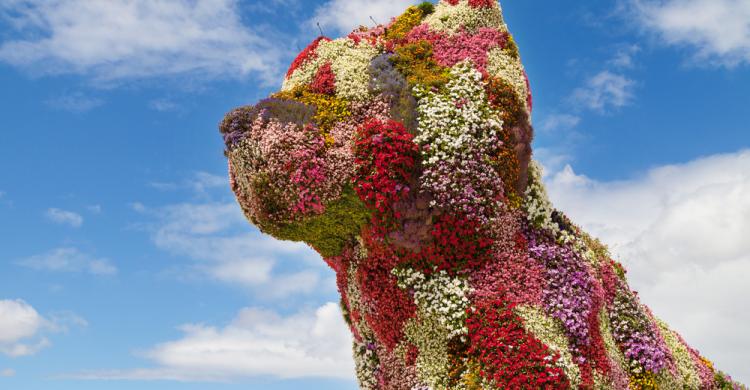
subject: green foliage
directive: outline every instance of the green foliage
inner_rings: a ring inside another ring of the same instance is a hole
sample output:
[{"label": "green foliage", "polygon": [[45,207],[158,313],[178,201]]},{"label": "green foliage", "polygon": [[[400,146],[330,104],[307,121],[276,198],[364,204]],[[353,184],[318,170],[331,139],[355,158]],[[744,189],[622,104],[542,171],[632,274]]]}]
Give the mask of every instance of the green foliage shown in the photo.
[{"label": "green foliage", "polygon": [[721,390],[748,389],[744,385],[740,385],[734,382],[724,373],[720,371],[715,371],[714,377],[716,389]]},{"label": "green foliage", "polygon": [[347,187],[343,192],[341,198],[327,205],[324,213],[307,217],[301,220],[277,225],[263,231],[281,240],[302,241],[308,244],[326,258],[340,255],[346,244],[351,243],[360,232],[362,226],[370,220],[370,214],[351,187]]},{"label": "green foliage", "polygon": [[416,6],[418,8],[422,11],[423,16],[429,15],[430,14],[434,12],[434,6],[431,2],[427,1],[425,1]]},{"label": "green foliage", "polygon": [[511,57],[516,59],[520,56],[518,47],[512,35],[508,34],[508,39],[506,44],[504,50],[506,50]]},{"label": "green foliage", "polygon": [[421,40],[416,42],[403,45],[396,49],[396,54],[390,60],[406,79],[411,87],[418,84],[430,87],[443,87],[447,82],[450,76],[449,69],[439,65],[435,60],[433,56],[433,47],[431,43],[425,40]]}]

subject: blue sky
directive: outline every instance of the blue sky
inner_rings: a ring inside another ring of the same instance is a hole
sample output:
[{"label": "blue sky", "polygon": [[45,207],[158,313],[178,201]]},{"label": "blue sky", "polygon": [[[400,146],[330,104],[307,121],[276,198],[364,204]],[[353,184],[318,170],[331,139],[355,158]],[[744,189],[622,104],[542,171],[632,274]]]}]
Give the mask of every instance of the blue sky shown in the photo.
[{"label": "blue sky", "polygon": [[[317,21],[328,36],[337,36],[370,18],[383,21],[404,9],[409,0],[249,1],[216,0],[166,1],[9,0],[0,4],[0,277],[0,388],[15,390],[56,389],[355,389],[345,329],[332,302],[338,300],[332,273],[312,251],[299,244],[275,242],[245,222],[229,190],[217,123],[230,108],[255,102],[277,88],[292,56],[317,35]],[[750,4],[743,0],[643,0],[558,2],[505,0],[504,15],[517,41],[534,90],[535,155],[547,168],[546,178],[553,201],[587,229],[603,238],[630,270],[630,279],[648,305],[719,366],[745,382],[750,382],[747,360],[750,288],[743,275],[750,273],[750,120]]]}]

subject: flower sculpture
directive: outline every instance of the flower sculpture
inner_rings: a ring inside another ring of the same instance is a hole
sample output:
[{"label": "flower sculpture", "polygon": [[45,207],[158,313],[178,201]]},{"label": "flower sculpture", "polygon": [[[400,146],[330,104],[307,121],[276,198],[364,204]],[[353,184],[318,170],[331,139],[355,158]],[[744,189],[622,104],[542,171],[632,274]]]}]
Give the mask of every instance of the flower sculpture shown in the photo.
[{"label": "flower sculpture", "polygon": [[358,29],[342,39],[318,38],[299,54],[286,74],[281,91],[254,105],[231,110],[219,126],[226,144],[231,186],[247,218],[262,231],[282,240],[304,241],[320,253],[336,274],[343,315],[353,334],[357,377],[362,389],[736,389],[741,388],[653,315],[628,286],[622,266],[611,259],[606,247],[576,226],[547,200],[539,166],[530,159],[532,94],[517,48],[495,0],[445,0],[411,7],[387,25]]}]

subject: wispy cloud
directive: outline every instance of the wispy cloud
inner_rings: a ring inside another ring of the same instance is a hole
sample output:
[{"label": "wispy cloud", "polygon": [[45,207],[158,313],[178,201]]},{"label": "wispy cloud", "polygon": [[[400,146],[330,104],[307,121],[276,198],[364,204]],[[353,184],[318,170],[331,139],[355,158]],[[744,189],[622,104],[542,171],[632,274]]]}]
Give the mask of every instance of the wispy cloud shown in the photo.
[{"label": "wispy cloud", "polygon": [[551,114],[544,118],[541,123],[540,127],[542,131],[550,132],[559,131],[569,130],[575,127],[580,123],[581,119],[578,115],[564,114]]},{"label": "wispy cloud", "polygon": [[96,380],[166,380],[189,381],[229,381],[246,377],[269,376],[283,378],[324,377],[349,379],[353,376],[354,368],[351,356],[351,337],[337,304],[330,302],[313,311],[304,310],[288,316],[282,316],[272,311],[258,308],[246,308],[240,311],[231,323],[223,327],[210,326],[203,324],[187,324],[180,327],[184,335],[178,340],[161,343],[142,354],[155,363],[156,367],[132,370],[98,371],[75,374],[74,378]]},{"label": "wispy cloud", "polygon": [[0,377],[11,377],[15,376],[16,373],[14,369],[7,368],[5,369],[0,370]]},{"label": "wispy cloud", "polygon": [[633,22],[642,27],[645,31],[656,35],[661,43],[681,47],[687,47],[694,50],[695,64],[710,64],[731,67],[743,64],[750,64],[750,2],[743,0],[633,0],[629,3],[633,11],[632,16]]},{"label": "wispy cloud", "polygon": [[750,274],[750,184],[750,150],[736,153],[706,157],[684,164],[656,167],[641,177],[627,181],[599,182],[577,174],[569,167],[548,177],[550,195],[557,206],[588,231],[603,239],[626,264],[630,281],[654,312],[666,320],[720,367],[745,380],[750,379],[750,370],[745,363],[746,352],[750,347],[750,337],[744,327],[750,320],[746,297],[750,295],[750,286],[746,281],[746,275]]},{"label": "wispy cloud", "polygon": [[208,190],[219,188],[228,188],[228,180],[227,176],[217,175],[201,171],[199,171],[192,174],[189,178],[179,181],[155,181],[150,183],[151,186],[161,191],[190,190],[199,195],[205,195]]},{"label": "wispy cloud", "polygon": [[325,31],[327,29],[333,29],[333,32],[346,33],[361,25],[372,26],[373,24],[371,17],[379,23],[385,24],[393,17],[400,15],[408,6],[419,3],[421,1],[413,0],[330,0],[317,8],[314,15],[308,22],[309,28],[317,28],[315,23],[319,23],[323,27],[326,34],[331,35],[332,32]]},{"label": "wispy cloud", "polygon": [[17,261],[17,264],[32,269],[53,272],[74,272],[78,273],[83,272],[95,275],[111,276],[119,272],[109,259],[103,258],[98,258],[80,251],[76,248],[70,247],[63,247],[54,249],[44,253],[28,257]]},{"label": "wispy cloud", "polygon": [[622,74],[614,73],[608,70],[604,70],[591,77],[586,81],[585,85],[574,90],[571,96],[572,102],[588,109],[602,113],[623,107],[631,103],[634,98],[634,92],[635,82]]},{"label": "wispy cloud", "polygon": [[238,77],[254,74],[269,82],[278,81],[278,62],[284,52],[269,37],[278,33],[256,26],[252,28],[243,24],[236,0],[122,0],[100,1],[76,0],[18,0],[0,3],[0,12],[16,32],[15,37],[0,44],[0,60],[14,65],[45,74],[80,74],[104,81],[190,74],[205,77]]},{"label": "wispy cloud", "polygon": [[617,48],[615,53],[608,63],[615,68],[629,69],[634,67],[636,63],[635,59],[635,55],[641,51],[641,47],[636,44],[625,44],[621,45]]},{"label": "wispy cloud", "polygon": [[45,103],[52,108],[78,113],[86,112],[91,110],[104,104],[104,100],[99,98],[88,96],[80,92],[76,92],[74,93],[61,95],[47,100]]},{"label": "wispy cloud", "polygon": [[46,217],[53,222],[60,224],[66,224],[73,227],[80,227],[83,223],[83,218],[81,215],[74,212],[60,209],[56,208],[49,208],[46,212]]},{"label": "wispy cloud", "polygon": [[171,100],[164,98],[159,98],[161,99],[156,99],[149,102],[148,107],[156,111],[163,112],[171,112],[180,111],[181,109],[180,105]]}]

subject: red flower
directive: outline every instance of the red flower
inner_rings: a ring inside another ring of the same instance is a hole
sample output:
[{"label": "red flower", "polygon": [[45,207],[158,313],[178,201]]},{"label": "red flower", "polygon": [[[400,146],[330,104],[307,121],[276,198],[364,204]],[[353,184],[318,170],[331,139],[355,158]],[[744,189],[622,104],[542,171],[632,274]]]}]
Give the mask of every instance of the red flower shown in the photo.
[{"label": "red flower", "polygon": [[498,388],[507,389],[569,389],[570,385],[561,368],[554,365],[560,357],[532,335],[526,332],[519,317],[513,311],[513,305],[500,300],[479,301],[475,310],[469,309],[467,323],[470,341],[468,355],[480,364],[480,373],[485,379],[493,381]]},{"label": "red flower", "polygon": [[302,51],[295,59],[292,63],[285,76],[288,77],[298,68],[308,61],[308,60],[316,58],[317,56],[316,50],[321,40],[329,41],[332,39],[322,36],[317,38]]},{"label": "red flower", "polygon": [[442,214],[434,224],[431,233],[433,239],[431,244],[418,252],[407,252],[402,254],[404,262],[426,273],[445,270],[453,273],[477,267],[487,261],[488,251],[492,243],[491,239],[485,236],[480,229],[480,224],[461,215]]},{"label": "red flower", "polygon": [[396,202],[406,197],[410,190],[408,183],[412,175],[418,153],[418,146],[412,141],[413,137],[400,122],[392,120],[385,122],[376,119],[370,119],[357,132],[355,147],[355,163],[356,167],[355,182],[355,190],[364,203],[373,211],[373,222],[377,232],[387,229],[394,219],[400,218],[399,212],[394,211],[393,206]]},{"label": "red flower", "polygon": [[399,288],[397,284],[397,278],[390,272],[397,263],[397,258],[384,246],[379,243],[372,237],[365,233],[364,237],[367,247],[368,257],[360,263],[357,272],[357,280],[361,290],[363,303],[367,306],[368,310],[365,314],[365,319],[379,341],[390,351],[403,339],[403,327],[405,323],[416,315],[416,307],[409,293]]},{"label": "red flower", "polygon": [[329,62],[320,67],[316,73],[310,86],[310,90],[315,93],[333,95],[335,92],[335,76],[331,69],[331,63]]},{"label": "red flower", "polygon": [[471,7],[478,8],[489,8],[493,6],[497,1],[498,0],[469,0],[468,2]]}]

